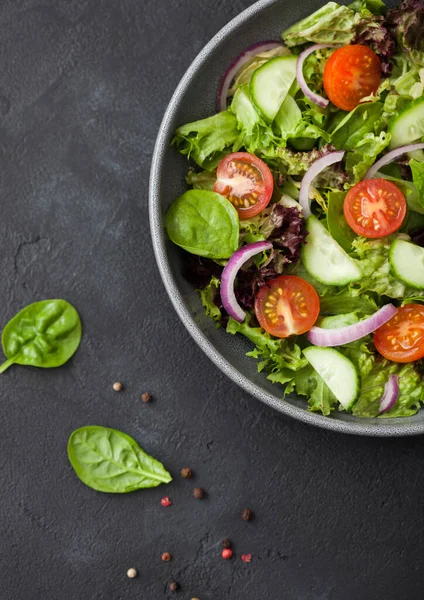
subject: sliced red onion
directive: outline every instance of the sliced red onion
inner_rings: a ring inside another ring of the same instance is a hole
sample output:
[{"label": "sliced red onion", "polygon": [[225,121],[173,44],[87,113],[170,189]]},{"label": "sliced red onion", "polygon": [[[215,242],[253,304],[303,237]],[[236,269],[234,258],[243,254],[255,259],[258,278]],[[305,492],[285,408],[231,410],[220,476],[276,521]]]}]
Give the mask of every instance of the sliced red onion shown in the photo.
[{"label": "sliced red onion", "polygon": [[357,323],[339,328],[331,329],[327,329],[313,326],[307,336],[311,343],[318,346],[330,347],[344,345],[360,339],[373,332],[386,323],[397,313],[398,309],[393,304],[387,304],[371,316]]},{"label": "sliced red onion", "polygon": [[418,143],[402,146],[391,151],[378,160],[374,164],[367,172],[364,179],[372,179],[379,170],[381,168],[389,164],[404,154],[418,150],[424,149],[424,143]]},{"label": "sliced red onion", "polygon": [[385,384],[383,396],[381,398],[380,402],[379,413],[381,414],[391,409],[396,402],[398,398],[399,394],[399,380],[397,375],[390,375],[390,376],[386,384]]},{"label": "sliced red onion", "polygon": [[316,104],[324,108],[328,106],[329,100],[314,92],[309,88],[304,77],[303,72],[303,65],[305,60],[309,55],[318,50],[326,48],[333,48],[338,47],[333,44],[315,44],[305,50],[299,55],[296,66],[296,77],[299,85],[302,91],[305,95],[307,97]]},{"label": "sliced red onion", "polygon": [[218,98],[218,110],[221,112],[227,110],[227,104],[228,92],[231,86],[231,84],[237,74],[245,64],[251,60],[258,54],[272,50],[277,47],[281,46],[281,43],[277,41],[265,41],[263,42],[256,43],[247,49],[233,61],[224,74],[219,85]]},{"label": "sliced red onion", "polygon": [[311,214],[309,195],[310,186],[315,178],[321,171],[335,163],[339,162],[343,159],[345,152],[343,151],[338,151],[329,153],[315,161],[308,170],[304,176],[301,184],[299,196],[299,202],[302,207],[305,219],[309,217]]},{"label": "sliced red onion", "polygon": [[244,246],[235,252],[229,260],[222,273],[220,291],[222,303],[225,309],[230,316],[239,322],[243,322],[246,315],[245,311],[241,308],[237,301],[234,290],[234,283],[238,272],[245,262],[254,256],[264,251],[271,249],[273,245],[269,242],[261,241]]}]

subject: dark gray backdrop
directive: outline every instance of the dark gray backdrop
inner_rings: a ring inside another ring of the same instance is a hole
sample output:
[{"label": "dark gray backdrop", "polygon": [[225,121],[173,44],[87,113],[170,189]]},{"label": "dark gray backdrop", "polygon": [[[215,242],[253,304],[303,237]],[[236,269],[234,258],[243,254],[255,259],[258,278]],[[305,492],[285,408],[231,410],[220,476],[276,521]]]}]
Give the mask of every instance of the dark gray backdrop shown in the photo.
[{"label": "dark gray backdrop", "polygon": [[[170,305],[154,263],[148,227],[147,190],[151,152],[163,112],[181,75],[199,50],[221,26],[252,2],[245,0],[3,0],[0,4],[0,98],[1,288],[0,317],[2,325],[25,304],[48,297],[65,297],[79,309],[84,323],[84,340],[75,358],[62,369],[45,371],[15,366],[1,376],[0,600],[154,600],[171,597],[166,582],[177,579],[180,599],[289,600],[373,600],[377,598],[418,600],[423,597],[423,438],[383,440],[336,435],[287,420],[240,391],[213,366],[191,340]],[[71,430],[84,424],[102,424],[125,430],[171,470],[176,479],[170,486],[120,496],[100,495],[81,484],[67,462],[66,443]],[[232,538],[236,557],[227,563],[219,557],[221,538]],[[242,523],[239,513],[247,505],[256,511],[255,522]],[[200,503],[190,496],[193,485],[204,486],[208,497]],[[177,476],[183,466],[191,466],[197,475],[192,483]],[[150,406],[141,404],[141,392],[150,391],[156,398]],[[174,505],[166,510],[159,505],[163,495],[171,495]],[[127,386],[119,395],[110,387],[117,378]],[[128,581],[125,570],[136,567],[140,577]],[[253,553],[251,565],[239,560],[242,552]],[[164,564],[159,557],[166,550],[174,560]]]}]

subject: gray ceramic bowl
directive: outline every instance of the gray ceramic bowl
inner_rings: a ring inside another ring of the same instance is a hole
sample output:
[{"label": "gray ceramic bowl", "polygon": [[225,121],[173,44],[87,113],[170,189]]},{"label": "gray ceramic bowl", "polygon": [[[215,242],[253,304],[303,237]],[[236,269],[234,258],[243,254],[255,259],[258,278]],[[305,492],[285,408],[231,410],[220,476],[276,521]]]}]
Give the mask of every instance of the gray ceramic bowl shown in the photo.
[{"label": "gray ceramic bowl", "polygon": [[282,400],[282,388],[270,383],[264,374],[257,374],[255,360],[244,355],[252,347],[242,336],[232,336],[214,328],[214,323],[205,316],[197,294],[181,275],[182,265],[182,251],[167,240],[163,227],[163,216],[170,204],[185,188],[184,178],[187,170],[187,161],[169,146],[174,132],[179,125],[209,116],[214,113],[216,94],[219,80],[226,66],[249,45],[261,40],[278,39],[282,30],[322,6],[322,0],[309,0],[303,3],[292,0],[260,0],[224,27],[201,52],[187,71],[174,94],[165,115],[159,132],[152,163],[150,187],[150,220],[155,254],[164,284],[172,302],[183,323],[200,347],[219,368],[243,389],[282,413],[310,424],[340,432],[373,436],[400,436],[424,433],[424,411],[411,418],[386,420],[380,419],[359,419],[337,411],[331,418],[307,411],[305,400],[292,395]]}]

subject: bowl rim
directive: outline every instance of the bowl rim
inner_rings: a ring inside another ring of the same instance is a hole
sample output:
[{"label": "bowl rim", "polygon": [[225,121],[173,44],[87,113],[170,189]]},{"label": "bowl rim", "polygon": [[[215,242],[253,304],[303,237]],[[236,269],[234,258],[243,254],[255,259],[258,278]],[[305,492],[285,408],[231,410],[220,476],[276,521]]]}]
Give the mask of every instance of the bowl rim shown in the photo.
[{"label": "bowl rim", "polygon": [[159,271],[167,293],[180,319],[192,337],[209,358],[220,370],[245,391],[279,412],[307,424],[342,433],[375,437],[395,437],[417,435],[424,433],[424,421],[411,422],[409,417],[371,424],[359,421],[353,422],[333,419],[304,409],[285,402],[250,381],[221,355],[200,329],[186,306],[173,277],[166,253],[165,238],[160,205],[161,174],[166,150],[173,132],[172,127],[173,116],[178,108],[180,99],[191,84],[192,79],[209,56],[227,36],[264,9],[282,1],[280,0],[259,0],[226,24],[205,46],[190,65],[180,81],[168,105],[159,129],[152,157],[149,186],[149,219],[154,252]]}]

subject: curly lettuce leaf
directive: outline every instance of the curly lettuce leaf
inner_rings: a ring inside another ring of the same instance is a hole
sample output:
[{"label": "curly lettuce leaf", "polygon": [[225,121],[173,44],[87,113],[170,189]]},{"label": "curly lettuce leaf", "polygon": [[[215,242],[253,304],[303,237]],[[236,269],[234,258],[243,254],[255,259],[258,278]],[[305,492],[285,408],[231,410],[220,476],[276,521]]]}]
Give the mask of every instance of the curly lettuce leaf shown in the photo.
[{"label": "curly lettuce leaf", "polygon": [[207,316],[220,323],[222,316],[221,311],[216,303],[216,299],[219,292],[220,286],[220,280],[213,275],[208,285],[199,291],[200,296],[202,305],[204,308]]},{"label": "curly lettuce leaf", "polygon": [[268,379],[275,383],[285,384],[293,381],[296,372],[308,364],[299,345],[290,338],[284,339],[277,339],[273,338],[260,327],[253,327],[250,322],[249,316],[242,324],[230,318],[227,327],[227,332],[231,334],[239,333],[245,336],[257,347],[246,354],[259,360],[258,367],[258,372],[265,370],[268,374]]},{"label": "curly lettuce leaf", "polygon": [[410,63],[418,70],[424,67],[424,38],[423,34],[424,28],[424,3],[420,0],[405,0],[395,8],[388,11],[387,16],[387,22],[388,26],[393,32],[396,37],[402,53],[406,55]]},{"label": "curly lettuce leaf", "polygon": [[418,368],[416,363],[409,363],[404,365],[391,362],[385,359],[379,357],[373,360],[372,368],[367,372],[361,373],[362,377],[361,390],[359,398],[353,409],[353,415],[360,417],[375,417],[379,416],[379,410],[380,400],[384,392],[384,386],[390,375],[395,374],[399,376],[399,386],[400,390],[399,397],[394,406],[380,417],[385,418],[405,417],[415,415],[424,401],[424,379]]},{"label": "curly lettuce leaf", "polygon": [[393,234],[395,235],[377,239],[370,239],[359,237],[355,238],[352,243],[353,248],[359,257],[358,264],[363,273],[363,277],[360,281],[350,284],[350,291],[354,294],[360,294],[363,292],[374,292],[381,296],[384,295],[395,299],[399,299],[424,295],[424,290],[415,290],[406,286],[392,275],[389,260],[389,250],[392,242],[396,239],[410,240],[409,236],[401,233]]},{"label": "curly lettuce leaf", "polygon": [[283,32],[282,37],[287,46],[291,47],[303,44],[307,42],[322,43],[350,44],[353,40],[356,32],[356,27],[361,19],[361,15],[350,8],[343,6],[331,1],[326,4],[315,12]]},{"label": "curly lettuce leaf", "polygon": [[200,167],[208,171],[213,171],[217,166],[222,158],[231,151],[237,151],[242,145],[238,145],[240,134],[238,129],[236,116],[227,111],[225,111],[208,118],[184,125],[178,128],[172,143],[177,148],[179,152],[194,160]]},{"label": "curly lettuce leaf", "polygon": [[424,90],[424,67],[415,67],[409,59],[408,55],[403,53],[404,54],[396,54],[393,58],[393,70],[389,81],[398,95],[410,99],[416,99],[422,97]]},{"label": "curly lettuce leaf", "polygon": [[339,150],[354,150],[362,141],[365,135],[369,133],[378,134],[381,132],[386,123],[382,119],[384,107],[383,103],[379,102],[359,104],[356,108],[347,114],[341,111],[335,114],[340,115],[345,115],[342,119],[331,132],[331,143]]},{"label": "curly lettuce leaf", "polygon": [[276,138],[271,128],[262,118],[259,114],[251,98],[249,85],[246,85],[241,87],[236,91],[229,110],[236,117],[238,128],[240,132],[239,137],[235,146],[244,147],[249,153],[255,153],[258,148],[271,146],[276,143]]}]

